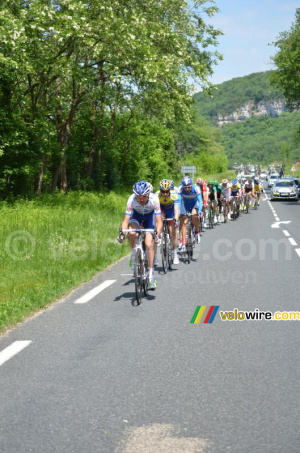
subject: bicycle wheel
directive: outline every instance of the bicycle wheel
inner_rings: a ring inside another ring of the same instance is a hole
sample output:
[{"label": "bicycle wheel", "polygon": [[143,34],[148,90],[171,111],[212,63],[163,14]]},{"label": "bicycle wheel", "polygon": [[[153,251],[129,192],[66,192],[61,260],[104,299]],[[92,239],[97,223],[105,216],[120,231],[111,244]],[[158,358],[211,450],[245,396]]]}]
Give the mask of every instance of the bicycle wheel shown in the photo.
[{"label": "bicycle wheel", "polygon": [[236,220],[236,205],[234,201],[233,208],[232,220]]},{"label": "bicycle wheel", "polygon": [[249,199],[247,198],[245,202],[245,213],[248,213],[249,209]]},{"label": "bicycle wheel", "polygon": [[254,210],[257,210],[258,206],[258,202],[256,197],[255,199]]},{"label": "bicycle wheel", "polygon": [[223,213],[224,219],[224,223],[228,222],[227,221],[227,207],[225,204],[223,208],[224,209]]},{"label": "bicycle wheel", "polygon": [[173,262],[173,252],[172,247],[169,246],[168,257],[168,266],[169,270],[172,270]]},{"label": "bicycle wheel", "polygon": [[134,270],[135,282],[135,286],[136,298],[138,305],[140,305],[142,297],[143,282],[142,269],[142,261],[141,252],[142,251],[138,250],[135,257],[135,266]]},{"label": "bicycle wheel", "polygon": [[189,224],[188,227],[188,234],[186,247],[187,251],[187,258],[188,264],[190,264],[193,254],[193,246],[192,229],[192,225]]},{"label": "bicycle wheel", "polygon": [[143,261],[143,282],[144,296],[146,297],[148,293],[149,274],[148,263],[147,256]]},{"label": "bicycle wheel", "polygon": [[212,208],[210,208],[209,213],[209,229],[213,229],[213,215]]},{"label": "bicycle wheel", "polygon": [[167,260],[168,254],[167,243],[167,239],[165,234],[163,232],[162,236],[161,245],[162,263],[163,270],[166,275],[167,272],[168,265]]}]

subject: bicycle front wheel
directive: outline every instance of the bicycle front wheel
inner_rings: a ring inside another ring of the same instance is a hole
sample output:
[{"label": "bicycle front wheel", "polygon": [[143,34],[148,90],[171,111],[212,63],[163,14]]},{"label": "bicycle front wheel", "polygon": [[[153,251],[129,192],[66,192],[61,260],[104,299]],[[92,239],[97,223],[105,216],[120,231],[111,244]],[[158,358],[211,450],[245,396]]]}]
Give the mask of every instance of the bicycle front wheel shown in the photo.
[{"label": "bicycle front wheel", "polygon": [[162,236],[161,245],[162,263],[163,270],[166,275],[168,268],[168,262],[167,264],[168,258],[168,248],[167,239],[164,233]]},{"label": "bicycle front wheel", "polygon": [[135,257],[135,267],[134,271],[135,281],[135,285],[136,299],[139,306],[141,304],[143,285],[142,264],[142,259],[140,250],[139,249]]}]

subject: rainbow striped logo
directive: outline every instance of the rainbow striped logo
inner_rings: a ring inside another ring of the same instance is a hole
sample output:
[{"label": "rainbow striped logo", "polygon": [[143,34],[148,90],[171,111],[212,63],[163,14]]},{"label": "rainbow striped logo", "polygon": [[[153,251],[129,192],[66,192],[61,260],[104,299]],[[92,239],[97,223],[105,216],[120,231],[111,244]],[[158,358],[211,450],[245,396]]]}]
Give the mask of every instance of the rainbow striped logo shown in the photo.
[{"label": "rainbow striped logo", "polygon": [[219,308],[219,306],[197,306],[197,307],[190,322],[190,323],[195,324],[200,322],[205,324],[207,323],[212,324]]}]

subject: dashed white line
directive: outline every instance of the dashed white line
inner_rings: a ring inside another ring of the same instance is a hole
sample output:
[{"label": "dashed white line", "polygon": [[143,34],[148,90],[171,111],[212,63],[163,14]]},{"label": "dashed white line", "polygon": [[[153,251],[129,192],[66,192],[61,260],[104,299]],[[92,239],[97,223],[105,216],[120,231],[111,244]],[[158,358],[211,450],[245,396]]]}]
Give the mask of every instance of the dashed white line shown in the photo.
[{"label": "dashed white line", "polygon": [[299,257],[300,257],[300,248],[296,249],[295,250]]},{"label": "dashed white line", "polygon": [[107,280],[91,290],[81,297],[74,302],[74,304],[83,304],[88,302],[102,291],[117,281],[115,280]]},{"label": "dashed white line", "polygon": [[2,351],[0,353],[0,366],[3,364],[26,347],[32,342],[30,341],[16,341]]},{"label": "dashed white line", "polygon": [[283,230],[284,235],[288,237],[290,236],[290,234],[287,230]]},{"label": "dashed white line", "polygon": [[293,238],[289,238],[289,240],[291,244],[291,245],[296,246],[297,246],[297,243],[296,242]]}]

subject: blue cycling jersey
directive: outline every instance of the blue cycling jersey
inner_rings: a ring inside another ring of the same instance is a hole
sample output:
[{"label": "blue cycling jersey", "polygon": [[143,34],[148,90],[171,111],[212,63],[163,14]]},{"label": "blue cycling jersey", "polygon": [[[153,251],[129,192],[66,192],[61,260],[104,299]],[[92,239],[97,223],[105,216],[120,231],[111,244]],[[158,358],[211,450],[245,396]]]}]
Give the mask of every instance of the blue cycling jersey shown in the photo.
[{"label": "blue cycling jersey", "polygon": [[195,207],[201,212],[203,203],[201,190],[197,184],[193,184],[191,191],[186,191],[183,186],[180,186],[178,192],[180,206],[182,202],[183,202],[185,206],[192,208]]}]

